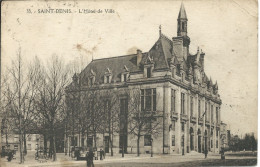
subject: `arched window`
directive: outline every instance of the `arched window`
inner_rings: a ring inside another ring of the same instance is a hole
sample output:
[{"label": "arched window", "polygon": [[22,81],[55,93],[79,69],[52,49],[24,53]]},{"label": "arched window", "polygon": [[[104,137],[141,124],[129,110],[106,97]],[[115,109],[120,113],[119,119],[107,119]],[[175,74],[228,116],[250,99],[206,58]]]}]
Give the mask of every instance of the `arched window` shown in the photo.
[{"label": "arched window", "polygon": [[182,22],[182,30],[185,30],[185,24],[186,23]]}]

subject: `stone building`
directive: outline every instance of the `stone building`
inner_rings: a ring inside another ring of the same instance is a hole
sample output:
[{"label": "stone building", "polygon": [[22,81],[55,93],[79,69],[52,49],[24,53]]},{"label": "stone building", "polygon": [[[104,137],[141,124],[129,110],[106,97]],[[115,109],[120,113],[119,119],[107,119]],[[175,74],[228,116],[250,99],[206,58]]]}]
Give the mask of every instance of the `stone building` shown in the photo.
[{"label": "stone building", "polygon": [[[118,109],[120,114],[126,114],[131,112],[129,108],[130,101],[133,97],[132,90],[138,90],[140,93],[140,106],[135,107],[144,112],[150,112],[155,114],[161,125],[156,135],[143,132],[140,138],[140,153],[149,153],[152,145],[154,153],[185,154],[193,151],[202,152],[206,149],[212,152],[219,152],[220,131],[221,113],[220,114],[221,100],[218,91],[218,84],[206,75],[204,68],[204,62],[205,54],[202,50],[198,49],[196,54],[190,54],[189,50],[190,40],[188,36],[188,20],[184,6],[182,3],[177,20],[177,37],[169,38],[161,32],[161,26],[159,30],[159,38],[147,53],[140,50],[135,54],[94,60],[79,74],[74,75],[72,84],[67,89],[67,101],[75,101],[76,96],[71,94],[78,92],[83,93],[94,89],[102,91],[109,90],[113,93],[113,91],[128,90],[129,94],[122,93],[118,95]],[[130,153],[136,153],[137,149],[136,137],[130,131],[128,120],[132,119],[128,115],[126,120],[120,122],[118,126],[126,125],[123,131],[114,134],[113,146],[115,152],[119,152],[124,148],[125,152]],[[73,135],[77,146],[91,146],[93,143],[93,135],[89,129],[88,134],[77,134],[75,127]],[[107,132],[97,133],[97,143],[96,147],[105,147],[106,152],[110,152]],[[72,137],[71,132],[67,134],[65,141],[67,150],[71,145]],[[87,101],[87,99],[81,99],[80,101]],[[103,96],[99,96],[101,100]]]},{"label": "stone building", "polygon": [[221,143],[220,141],[220,146],[226,149],[229,148],[230,136],[230,130],[227,124],[221,121],[220,128],[220,137]]}]

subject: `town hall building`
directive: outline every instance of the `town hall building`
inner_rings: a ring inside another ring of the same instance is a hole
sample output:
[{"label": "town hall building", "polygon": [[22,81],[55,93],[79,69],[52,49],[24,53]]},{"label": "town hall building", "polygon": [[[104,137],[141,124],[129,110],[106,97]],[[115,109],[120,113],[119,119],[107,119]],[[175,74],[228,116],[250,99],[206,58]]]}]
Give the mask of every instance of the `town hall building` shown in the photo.
[{"label": "town hall building", "polygon": [[[197,54],[190,54],[189,48],[190,44],[190,39],[188,35],[188,20],[184,6],[182,3],[177,20],[177,37],[169,38],[161,32],[161,27],[159,30],[159,38],[147,53],[139,50],[135,54],[92,60],[82,72],[73,76],[73,82],[66,88],[68,107],[73,100],[74,94],[78,92],[82,93],[94,90],[104,91],[109,90],[111,95],[115,92],[120,92],[117,96],[118,113],[121,114],[119,122],[117,126],[123,127],[113,133],[113,140],[109,142],[111,135],[106,131],[96,131],[95,141],[97,149],[103,148],[108,152],[112,151],[109,148],[113,145],[114,152],[136,153],[137,151],[137,136],[132,133],[132,124],[131,119],[138,120],[131,113],[133,110],[130,100],[134,99],[133,90],[139,92],[140,97],[136,103],[136,111],[153,113],[153,120],[160,120],[156,130],[156,134],[151,131],[142,130],[139,141],[140,153],[150,153],[152,148],[153,153],[180,154],[186,154],[193,151],[201,153],[207,150],[210,152],[218,153],[220,149],[221,100],[218,91],[218,86],[217,81],[212,81],[211,77],[206,76],[204,60],[207,57],[203,51],[197,48]],[[82,147],[94,146],[93,128],[80,134],[75,127],[73,132],[73,144]],[[72,145],[72,134],[70,129],[66,136],[65,146],[68,150]],[[80,101],[90,101],[90,99],[84,99],[82,94]],[[76,109],[82,111],[81,105]],[[106,99],[111,100],[106,93]],[[98,99],[102,99],[102,95],[100,95]],[[88,115],[90,118],[93,114]]]}]

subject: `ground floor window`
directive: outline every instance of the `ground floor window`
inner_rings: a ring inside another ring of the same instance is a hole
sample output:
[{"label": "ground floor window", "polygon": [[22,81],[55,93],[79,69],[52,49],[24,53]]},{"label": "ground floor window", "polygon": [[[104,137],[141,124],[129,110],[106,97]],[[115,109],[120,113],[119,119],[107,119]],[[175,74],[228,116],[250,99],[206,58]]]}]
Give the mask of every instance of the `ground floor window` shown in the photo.
[{"label": "ground floor window", "polygon": [[93,137],[91,136],[87,138],[87,147],[92,147],[93,145]]},{"label": "ground floor window", "polygon": [[175,135],[172,135],[172,146],[175,146]]},{"label": "ground floor window", "polygon": [[84,147],[84,138],[81,138],[81,146]]},{"label": "ground floor window", "polygon": [[71,137],[71,146],[77,146],[77,137]]},{"label": "ground floor window", "polygon": [[144,135],[144,146],[151,146],[151,135]]}]

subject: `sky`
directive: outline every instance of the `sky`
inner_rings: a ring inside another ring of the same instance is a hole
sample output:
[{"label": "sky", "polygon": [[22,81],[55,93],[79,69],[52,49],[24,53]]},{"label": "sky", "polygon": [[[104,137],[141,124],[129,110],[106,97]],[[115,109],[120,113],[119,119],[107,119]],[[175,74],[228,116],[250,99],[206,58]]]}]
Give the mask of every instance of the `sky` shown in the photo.
[{"label": "sky", "polygon": [[[2,62],[2,69],[10,65],[11,60],[15,59],[18,49],[21,48],[22,57],[27,64],[36,56],[43,60],[48,60],[54,54],[61,56],[67,63],[76,64],[80,68],[84,68],[92,59],[98,59],[107,57],[111,57],[136,53],[137,48],[145,52],[149,51],[159,36],[159,24],[162,28],[162,33],[171,38],[177,35],[177,19],[181,1],[151,1],[147,0],[143,1],[125,1],[19,1],[6,1],[2,3],[2,28],[1,36],[2,44],[1,48]],[[242,0],[217,0],[211,1],[205,0],[183,1],[185,7],[188,19],[188,35],[191,40],[190,49],[190,53],[194,54],[199,46],[205,53],[205,73],[212,78],[213,82],[218,82],[220,96],[222,100],[221,113],[221,120],[229,125],[231,133],[240,135],[250,132],[257,134],[257,46],[257,26],[258,16],[257,1],[253,0],[244,1]],[[38,10],[43,11],[46,9],[61,9],[65,11],[69,10],[73,13],[39,13]],[[102,13],[78,13],[84,9],[93,10],[102,10]],[[114,13],[105,13],[105,9],[112,9]]]}]

